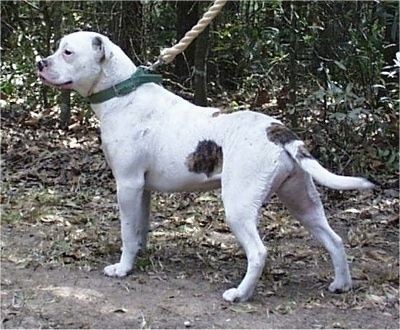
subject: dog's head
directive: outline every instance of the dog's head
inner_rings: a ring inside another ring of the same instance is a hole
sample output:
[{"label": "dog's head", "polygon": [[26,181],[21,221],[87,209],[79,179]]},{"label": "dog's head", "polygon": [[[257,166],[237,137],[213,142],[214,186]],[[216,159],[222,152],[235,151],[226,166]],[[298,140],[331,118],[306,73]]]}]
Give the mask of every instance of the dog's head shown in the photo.
[{"label": "dog's head", "polygon": [[115,46],[108,38],[100,34],[92,32],[76,32],[63,37],[60,41],[56,52],[50,56],[37,62],[38,75],[42,81],[48,85],[66,89],[72,89],[85,96],[91,93],[96,84],[99,80],[108,60],[113,56],[112,48]]}]

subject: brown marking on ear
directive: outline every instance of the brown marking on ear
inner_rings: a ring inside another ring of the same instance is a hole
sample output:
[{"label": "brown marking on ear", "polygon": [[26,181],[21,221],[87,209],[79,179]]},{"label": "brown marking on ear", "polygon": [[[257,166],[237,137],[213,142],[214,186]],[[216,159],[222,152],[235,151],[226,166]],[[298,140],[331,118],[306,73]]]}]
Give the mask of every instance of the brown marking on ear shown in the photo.
[{"label": "brown marking on ear", "polygon": [[296,134],[291,131],[283,125],[275,123],[273,123],[266,129],[267,133],[267,136],[270,141],[278,145],[284,145],[290,142],[295,140],[299,140],[299,139]]},{"label": "brown marking on ear", "polygon": [[221,173],[222,169],[223,161],[223,156],[222,147],[217,144],[213,141],[209,140],[204,140],[199,142],[194,152],[188,155],[185,164],[190,172],[199,173],[203,173],[210,177],[214,174]]},{"label": "brown marking on ear", "polygon": [[103,62],[105,59],[105,55],[104,44],[102,38],[98,36],[97,36],[92,39],[92,47],[94,50],[102,52],[102,55],[100,59],[100,62]]},{"label": "brown marking on ear", "polygon": [[60,45],[61,39],[60,39],[56,41],[55,42],[53,45],[53,50],[52,48],[53,52],[57,51]]},{"label": "brown marking on ear", "polygon": [[103,44],[103,42],[101,38],[102,37],[97,36],[92,39],[92,45],[94,49],[99,48],[97,49],[101,49]]}]

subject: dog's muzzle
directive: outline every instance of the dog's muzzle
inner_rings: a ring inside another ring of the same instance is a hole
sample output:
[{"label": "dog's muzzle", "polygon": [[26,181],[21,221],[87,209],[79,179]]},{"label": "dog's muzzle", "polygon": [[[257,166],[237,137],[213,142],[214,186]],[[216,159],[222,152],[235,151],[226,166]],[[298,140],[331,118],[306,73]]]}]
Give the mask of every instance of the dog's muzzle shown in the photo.
[{"label": "dog's muzzle", "polygon": [[42,82],[50,86],[53,86],[64,89],[71,89],[73,81],[72,80],[68,80],[64,82],[60,83],[57,83],[48,77],[48,73],[44,72],[46,68],[47,68],[52,64],[50,59],[40,59],[40,57],[38,61],[37,59],[36,65],[38,70],[38,75]]},{"label": "dog's muzzle", "polygon": [[45,58],[44,60],[39,60],[36,64],[39,71],[39,72],[43,71],[44,68],[48,67],[48,62]]}]

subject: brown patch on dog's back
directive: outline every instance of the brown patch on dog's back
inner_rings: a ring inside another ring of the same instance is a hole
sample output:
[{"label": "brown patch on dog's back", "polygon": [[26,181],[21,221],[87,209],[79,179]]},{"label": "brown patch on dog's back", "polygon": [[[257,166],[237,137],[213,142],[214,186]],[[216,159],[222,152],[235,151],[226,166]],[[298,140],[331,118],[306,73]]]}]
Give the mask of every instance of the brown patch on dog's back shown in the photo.
[{"label": "brown patch on dog's back", "polygon": [[[283,146],[288,143],[296,140],[300,140],[298,136],[283,125],[274,123],[267,128],[267,136],[270,141],[278,145]],[[297,149],[296,159],[300,160],[305,158],[314,159],[314,158],[304,145],[299,145]]]},{"label": "brown patch on dog's back", "polygon": [[267,130],[267,136],[270,141],[278,145],[284,145],[290,142],[295,140],[299,140],[298,136],[283,125],[275,123],[271,124],[266,130]]},{"label": "brown patch on dog's back", "polygon": [[314,158],[304,145],[300,145],[302,146],[299,146],[297,152],[297,157],[295,158],[301,159],[308,158],[312,159]]},{"label": "brown patch on dog's back", "polygon": [[223,157],[222,147],[217,144],[211,140],[204,140],[199,142],[194,152],[188,155],[185,164],[190,172],[199,173],[204,173],[209,177],[213,174],[219,173],[222,171]]},{"label": "brown patch on dog's back", "polygon": [[217,117],[221,115],[221,112],[219,111],[217,111],[213,113],[212,116],[213,118]]}]

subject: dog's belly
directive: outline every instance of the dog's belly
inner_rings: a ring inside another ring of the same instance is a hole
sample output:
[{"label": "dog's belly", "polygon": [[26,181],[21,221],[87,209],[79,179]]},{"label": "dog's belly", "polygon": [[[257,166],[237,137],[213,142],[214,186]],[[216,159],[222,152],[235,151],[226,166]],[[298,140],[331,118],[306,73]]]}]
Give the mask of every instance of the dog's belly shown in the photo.
[{"label": "dog's belly", "polygon": [[146,173],[145,181],[145,185],[146,189],[154,191],[164,192],[201,191],[206,191],[220,188],[221,185],[220,174],[214,175],[212,177],[208,177],[202,174],[194,174],[186,172],[186,173],[178,175],[173,175],[175,174],[170,172],[156,171],[150,171]]}]

